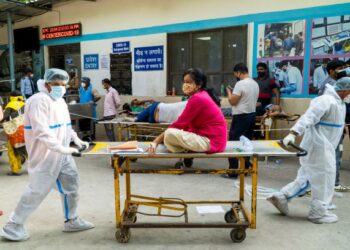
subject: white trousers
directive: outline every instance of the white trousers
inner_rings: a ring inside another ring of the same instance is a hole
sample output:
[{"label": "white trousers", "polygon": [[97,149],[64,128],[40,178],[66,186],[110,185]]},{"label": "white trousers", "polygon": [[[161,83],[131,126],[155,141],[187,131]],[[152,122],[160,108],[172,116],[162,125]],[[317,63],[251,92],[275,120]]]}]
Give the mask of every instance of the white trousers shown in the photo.
[{"label": "white trousers", "polygon": [[66,220],[75,218],[78,216],[77,205],[79,194],[78,195],[79,179],[78,170],[72,156],[68,155],[63,155],[61,163],[56,169],[53,174],[48,173],[48,171],[39,171],[31,173],[29,183],[21,197],[19,202],[15,210],[10,217],[10,221],[19,224],[23,224],[31,213],[37,208],[52,189],[52,188],[56,188],[61,194],[64,216]]},{"label": "white trousers", "polygon": [[200,136],[194,133],[189,132],[173,128],[170,128],[165,131],[164,143],[166,147],[170,152],[175,153],[183,152],[187,151],[200,152],[206,152],[210,150],[210,141],[207,137]]},{"label": "white trousers", "polygon": [[281,189],[281,191],[287,198],[289,200],[302,194],[311,186],[311,205],[309,214],[309,218],[320,218],[326,214],[328,206],[331,202],[334,194],[335,174],[335,165],[334,169],[330,166],[325,170],[324,166],[320,166],[319,168],[315,166],[310,167],[302,166],[298,171],[296,179]]}]

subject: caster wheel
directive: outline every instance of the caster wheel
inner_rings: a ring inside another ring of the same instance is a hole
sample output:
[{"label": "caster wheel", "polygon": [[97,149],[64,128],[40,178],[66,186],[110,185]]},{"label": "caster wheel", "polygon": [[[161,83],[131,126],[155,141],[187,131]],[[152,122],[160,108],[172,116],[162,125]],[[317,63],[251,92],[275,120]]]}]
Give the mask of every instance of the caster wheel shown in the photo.
[{"label": "caster wheel", "polygon": [[131,236],[131,233],[129,228],[125,229],[117,229],[116,233],[115,234],[116,240],[120,243],[128,243],[129,240]]},{"label": "caster wheel", "polygon": [[230,233],[231,240],[236,243],[240,243],[240,242],[244,241],[244,240],[246,237],[246,233],[244,229],[242,229],[234,228],[236,229],[232,229]]},{"label": "caster wheel", "polygon": [[184,162],[183,162],[185,166],[185,167],[189,168],[192,167],[193,163],[193,158],[184,158]]},{"label": "caster wheel", "polygon": [[184,168],[184,166],[183,162],[177,162],[174,167],[176,169],[180,169],[180,170]]},{"label": "caster wheel", "polygon": [[238,220],[237,219],[234,214],[232,210],[230,210],[226,212],[224,217],[226,222],[229,223],[237,223]]}]

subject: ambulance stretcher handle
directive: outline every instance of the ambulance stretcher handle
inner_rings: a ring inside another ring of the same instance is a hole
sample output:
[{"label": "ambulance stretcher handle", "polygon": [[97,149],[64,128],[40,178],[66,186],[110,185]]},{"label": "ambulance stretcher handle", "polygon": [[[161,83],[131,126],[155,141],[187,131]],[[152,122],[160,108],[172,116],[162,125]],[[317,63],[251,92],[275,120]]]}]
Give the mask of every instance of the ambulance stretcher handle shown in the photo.
[{"label": "ambulance stretcher handle", "polygon": [[82,156],[81,152],[85,151],[87,148],[84,144],[82,147],[78,149],[79,153],[72,153],[72,156],[77,157],[81,157]]},{"label": "ambulance stretcher handle", "polygon": [[[304,149],[297,145],[293,143],[289,143],[288,146],[290,146],[298,151],[296,154],[297,157],[301,157],[306,156],[308,152]],[[280,140],[280,144],[283,145],[284,145],[283,142],[283,140]]]}]

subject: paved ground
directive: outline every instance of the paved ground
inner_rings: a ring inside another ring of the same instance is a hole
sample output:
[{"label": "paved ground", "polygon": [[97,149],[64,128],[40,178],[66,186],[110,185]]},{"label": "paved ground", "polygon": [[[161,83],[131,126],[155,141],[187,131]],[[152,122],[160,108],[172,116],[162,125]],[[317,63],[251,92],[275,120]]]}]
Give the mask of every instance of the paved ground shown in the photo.
[{"label": "paved ground", "polygon": [[[335,198],[335,203],[338,207],[336,212],[340,219],[339,223],[328,225],[315,225],[306,220],[310,198],[306,197],[295,199],[290,205],[291,215],[287,217],[279,215],[272,205],[262,199],[258,200],[257,217],[257,230],[248,229],[246,241],[238,244],[232,243],[229,235],[230,229],[133,229],[131,239],[128,244],[118,244],[114,238],[115,228],[113,171],[109,166],[109,159],[102,157],[89,158],[84,157],[76,160],[80,169],[81,183],[80,213],[82,217],[96,224],[96,228],[85,232],[67,234],[62,232],[63,218],[59,194],[55,191],[51,192],[39,208],[29,219],[26,225],[31,237],[27,242],[14,243],[0,240],[0,250],[25,249],[65,249],[114,249],[118,248],[131,249],[267,249],[349,249],[350,237],[350,222],[349,207],[350,193],[346,193],[340,198]],[[187,199],[238,199],[238,193],[233,181],[212,175],[140,175],[132,175],[133,193],[153,196],[176,197]],[[0,226],[4,225],[8,216],[15,206],[28,180],[26,173],[20,177],[10,177],[6,176],[8,162],[6,156],[1,156],[0,161],[0,209],[4,210],[5,215],[0,218]],[[259,176],[259,185],[277,189],[281,187],[294,178],[298,167],[297,159],[282,159],[282,164],[278,165],[272,160],[268,165],[260,161]],[[223,214],[205,215],[199,215],[194,206],[189,209],[190,221],[202,222],[207,221],[216,221],[223,222]],[[203,160],[196,160],[194,167],[227,166],[226,161],[222,160],[209,161]],[[161,167],[172,165],[175,161],[149,161],[143,160],[137,162],[138,166],[152,165]],[[342,183],[350,185],[350,171],[341,171]],[[137,221],[157,221],[155,217],[146,217],[139,215]],[[170,221],[178,221],[183,219],[170,219]],[[247,183],[251,182],[248,176]],[[124,179],[121,184],[124,188]]]}]

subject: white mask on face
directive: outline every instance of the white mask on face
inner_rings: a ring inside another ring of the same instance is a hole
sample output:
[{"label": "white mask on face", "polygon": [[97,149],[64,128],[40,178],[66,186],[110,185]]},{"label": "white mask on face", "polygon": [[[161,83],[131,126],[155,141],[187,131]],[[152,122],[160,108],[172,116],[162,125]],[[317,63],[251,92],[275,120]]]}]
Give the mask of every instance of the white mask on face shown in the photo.
[{"label": "white mask on face", "polygon": [[81,83],[81,85],[84,89],[86,86],[86,85],[83,81],[83,83]]},{"label": "white mask on face", "polygon": [[51,92],[49,93],[51,97],[55,100],[62,98],[66,92],[66,90],[65,86],[52,86],[51,88]]}]

